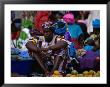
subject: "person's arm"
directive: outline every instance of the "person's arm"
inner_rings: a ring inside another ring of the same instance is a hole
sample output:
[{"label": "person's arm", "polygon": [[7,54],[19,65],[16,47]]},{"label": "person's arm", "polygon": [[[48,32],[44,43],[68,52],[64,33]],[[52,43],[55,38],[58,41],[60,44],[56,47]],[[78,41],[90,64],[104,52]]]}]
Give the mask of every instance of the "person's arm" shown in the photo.
[{"label": "person's arm", "polygon": [[68,46],[67,42],[63,41],[59,41],[54,45],[49,47],[48,50],[50,49],[51,50],[55,51],[56,50],[60,50],[62,48],[66,48]]},{"label": "person's arm", "polygon": [[32,41],[28,41],[26,44],[26,48],[30,51],[37,52],[41,52],[41,49],[36,46]]}]

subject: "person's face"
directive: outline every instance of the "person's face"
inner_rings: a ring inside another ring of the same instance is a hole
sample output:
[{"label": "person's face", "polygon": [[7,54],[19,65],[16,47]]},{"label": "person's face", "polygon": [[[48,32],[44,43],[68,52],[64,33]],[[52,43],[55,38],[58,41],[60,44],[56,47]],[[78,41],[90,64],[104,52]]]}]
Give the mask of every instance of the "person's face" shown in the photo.
[{"label": "person's face", "polygon": [[53,37],[53,35],[52,31],[48,30],[50,31],[44,31],[44,36],[46,41],[51,41]]}]

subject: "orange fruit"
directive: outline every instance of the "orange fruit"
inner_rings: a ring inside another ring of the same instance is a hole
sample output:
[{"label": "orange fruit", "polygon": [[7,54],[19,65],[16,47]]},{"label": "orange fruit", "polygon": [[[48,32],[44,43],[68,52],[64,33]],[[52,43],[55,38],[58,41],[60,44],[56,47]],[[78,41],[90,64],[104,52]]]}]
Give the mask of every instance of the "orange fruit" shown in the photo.
[{"label": "orange fruit", "polygon": [[72,75],[69,77],[77,77],[77,75]]},{"label": "orange fruit", "polygon": [[96,73],[96,72],[92,70],[90,70],[88,74],[91,75],[97,74]]},{"label": "orange fruit", "polygon": [[83,74],[78,74],[78,77],[83,77]]},{"label": "orange fruit", "polygon": [[59,71],[57,70],[55,70],[54,73],[56,75],[60,75]]},{"label": "orange fruit", "polygon": [[84,75],[88,75],[88,71],[84,71],[83,74]]},{"label": "orange fruit", "polygon": [[79,73],[75,70],[74,70],[72,71],[71,72],[72,75],[77,75]]},{"label": "orange fruit", "polygon": [[70,77],[71,75],[72,74],[67,74],[66,77]]}]

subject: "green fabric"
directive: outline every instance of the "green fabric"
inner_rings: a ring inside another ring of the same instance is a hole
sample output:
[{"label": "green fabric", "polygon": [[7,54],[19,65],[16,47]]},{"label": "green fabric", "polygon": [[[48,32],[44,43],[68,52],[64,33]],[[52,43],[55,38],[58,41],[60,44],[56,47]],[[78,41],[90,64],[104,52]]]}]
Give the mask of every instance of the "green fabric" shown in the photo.
[{"label": "green fabric", "polygon": [[33,24],[31,20],[30,19],[26,19],[22,21],[22,25],[24,29],[25,28],[32,27],[33,29]]},{"label": "green fabric", "polygon": [[20,34],[20,38],[23,40],[24,40],[29,37],[27,35],[23,30]]}]

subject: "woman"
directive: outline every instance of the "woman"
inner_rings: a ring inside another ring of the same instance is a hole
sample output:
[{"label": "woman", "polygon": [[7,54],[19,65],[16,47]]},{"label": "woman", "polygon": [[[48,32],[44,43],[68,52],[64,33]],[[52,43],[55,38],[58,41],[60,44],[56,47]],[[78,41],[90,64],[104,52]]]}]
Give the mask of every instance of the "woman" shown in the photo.
[{"label": "woman", "polygon": [[[26,45],[27,49],[33,53],[33,55],[37,61],[38,63],[41,67],[44,72],[45,76],[49,75],[47,74],[51,74],[55,71],[54,70],[58,69],[60,63],[63,59],[60,57],[64,54],[62,54],[62,49],[66,49],[67,45],[68,44],[64,41],[56,41],[57,35],[54,35],[52,29],[50,27],[46,27],[45,29],[44,27],[44,40],[42,40],[41,47],[37,47],[32,41],[29,41]],[[47,68],[45,66],[43,62],[43,60],[46,60],[44,59],[47,55],[48,54],[49,54],[53,56],[54,57],[54,61],[53,64],[54,62],[53,66],[54,65],[51,71],[49,72]]]}]

